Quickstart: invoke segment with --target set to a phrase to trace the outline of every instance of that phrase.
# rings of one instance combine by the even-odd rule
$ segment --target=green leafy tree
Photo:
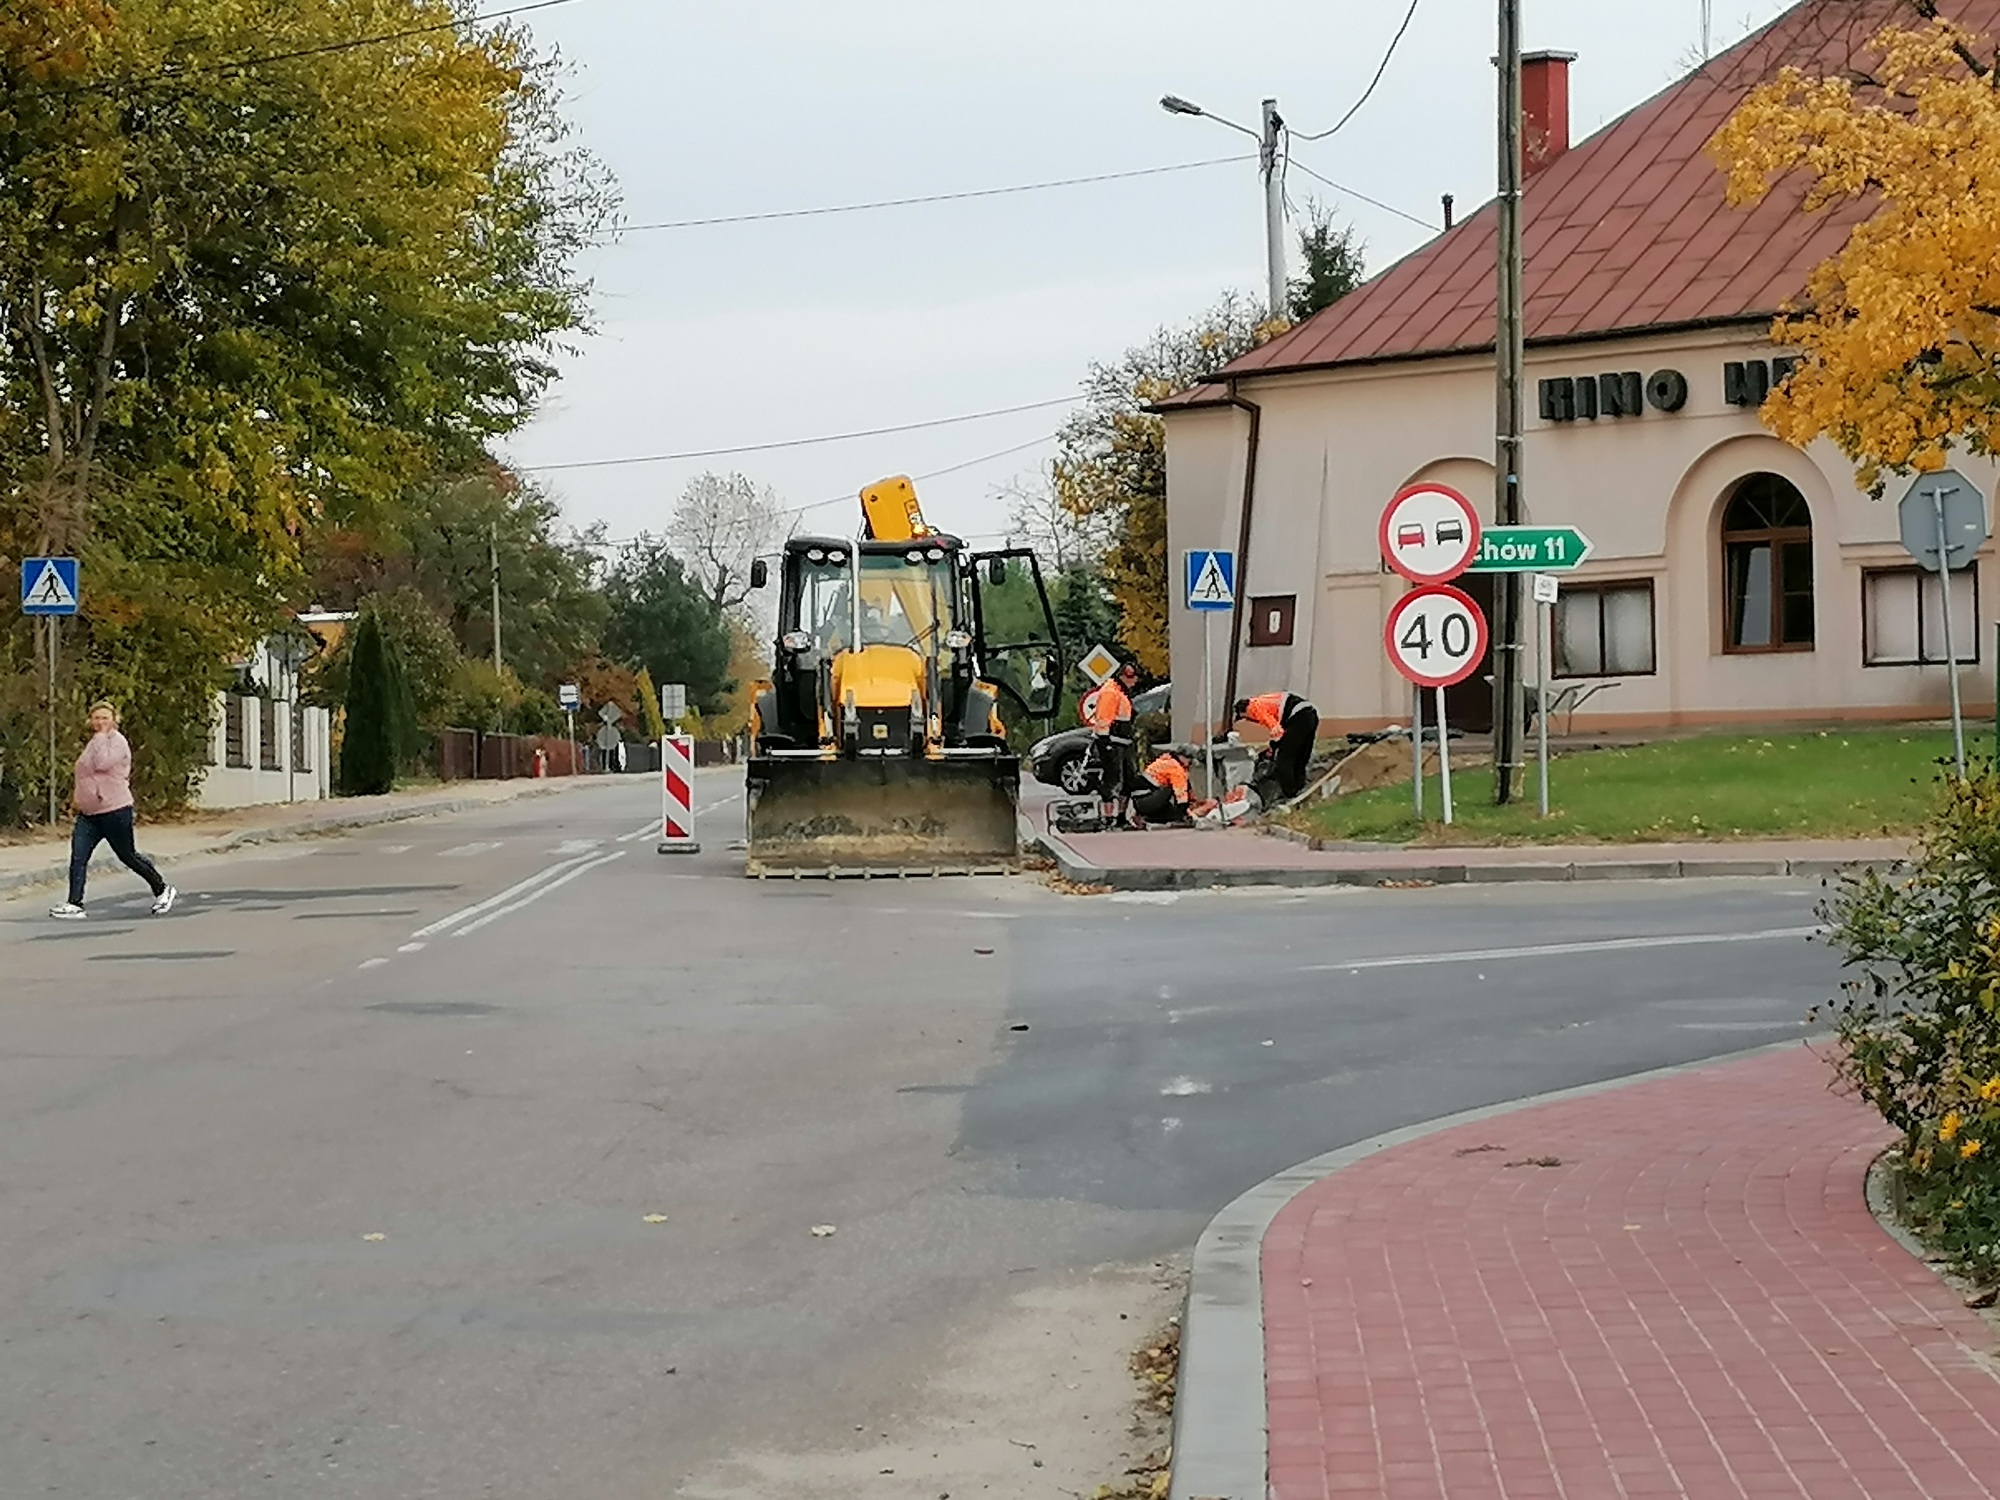
[[[527,683],[552,686],[566,667],[596,647],[606,618],[605,597],[592,586],[593,561],[588,539],[569,536],[553,498],[499,469],[435,486],[414,498],[398,547],[404,550],[380,563],[381,576],[406,579],[443,615],[465,657],[491,656],[493,547],[497,545],[501,590],[502,660]]]
[[[417,590],[405,587],[366,597],[362,602],[362,612],[371,614],[399,656],[411,694],[416,722],[429,730],[443,726],[461,654],[448,626]],[[308,688],[312,701],[331,707],[344,703],[355,634],[351,631],[313,665]]]
[[[1059,427],[1052,476],[1056,499],[1073,517],[1106,526],[1112,537],[1101,562],[1103,577],[1123,612],[1123,642],[1144,670],[1160,676],[1168,671],[1168,585],[1164,422],[1149,406],[1196,383],[1286,326],[1262,322],[1252,301],[1232,292],[1194,322],[1175,329],[1163,328],[1110,364],[1092,364],[1086,378],[1084,405]]]
[[[605,580],[604,593],[609,615],[603,638],[608,655],[649,671],[652,681],[684,683],[689,703],[704,712],[722,709],[733,685],[728,675],[731,641],[724,617],[662,541],[643,536],[622,554]]]
[[[197,619],[202,642],[239,652],[276,623],[313,537],[325,527],[381,528],[395,519],[415,475],[467,470],[488,439],[521,424],[553,373],[553,339],[583,323],[585,287],[569,267],[610,208],[596,169],[565,142],[551,70],[518,29],[453,25],[459,9],[441,0],[334,0],[275,6],[239,0],[13,0],[0,10],[0,566],[34,551],[80,552],[92,583],[87,616],[69,633],[81,683],[127,672],[191,706],[204,698],[214,666],[167,650],[138,665],[125,656]],[[184,795],[205,730],[205,710],[157,740],[161,789]],[[33,670],[29,633],[12,617],[0,623],[0,678]],[[0,763],[13,763],[32,726],[0,700]],[[183,600],[141,631],[131,616]]]
[[[1304,274],[1288,283],[1288,311],[1292,322],[1300,322],[1331,305],[1359,287],[1366,278],[1364,251],[1352,226],[1339,226],[1331,209],[1309,199],[1306,224],[1299,232],[1299,244]]]
[[[376,795],[394,789],[402,749],[401,706],[402,685],[382,629],[373,615],[365,613],[355,628],[340,759],[340,789],[344,795]]]
[[[1078,565],[1063,571],[1050,589],[1051,604],[1066,663],[1075,678],[1075,667],[1091,649],[1100,645],[1117,652],[1122,638],[1122,617],[1117,602],[1096,569]]]
[[[656,741],[665,736],[667,730],[657,694],[649,670],[642,666],[636,674],[636,686],[640,709],[643,729],[648,738]]]

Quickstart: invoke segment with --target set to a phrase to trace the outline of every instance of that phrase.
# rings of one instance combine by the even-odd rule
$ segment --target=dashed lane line
[[[1491,961],[1665,948],[1801,939],[1818,935],[1823,929],[1815,925],[1744,932],[1647,936],[1472,950],[1461,950],[1360,959],[1302,966],[1299,972],[1351,972],[1374,969]]]
[[[452,937],[463,937],[493,922],[517,912],[585,873],[623,858],[628,851],[620,850],[585,862],[554,879],[538,885],[516,901],[489,911],[462,926],[452,933]]]
[[[539,884],[593,857],[589,855],[577,855],[547,866],[495,895],[447,915],[411,933],[413,941],[429,938],[517,897]]]
[[[470,858],[502,847],[502,841],[493,840],[471,842],[442,851],[437,857],[444,858]]]

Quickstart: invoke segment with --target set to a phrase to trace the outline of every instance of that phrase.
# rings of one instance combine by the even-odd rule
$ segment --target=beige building
[[[1948,704],[1939,580],[1921,575],[1898,541],[1898,480],[1879,501],[1856,489],[1852,466],[1827,442],[1801,451],[1770,436],[1756,410],[1787,357],[1767,342],[1772,315],[1847,238],[1856,210],[1806,215],[1785,188],[1749,212],[1724,206],[1721,177],[1701,148],[1745,91],[1785,62],[1832,67],[1884,18],[1846,4],[1831,27],[1826,4],[1808,3],[1573,149],[1567,149],[1567,56],[1541,53],[1526,68],[1530,147],[1526,193],[1528,377],[1523,519],[1579,527],[1594,546],[1549,616],[1550,693],[1575,688],[1577,729],[1940,717]],[[1312,698],[1331,732],[1408,722],[1411,690],[1386,662],[1381,636],[1389,605],[1408,587],[1379,563],[1376,524],[1391,496],[1414,480],[1444,482],[1493,515],[1495,214],[1490,204],[1332,307],[1166,404],[1170,549],[1241,548],[1235,632],[1217,629],[1216,698],[1287,688]],[[1999,576],[1991,542],[1952,583],[1955,641],[1968,708],[1991,714]],[[1489,665],[1449,695],[1452,722],[1475,732],[1490,724]],[[1180,680],[1197,680],[1204,617],[1175,609],[1171,650]],[[1994,502],[2000,467],[1965,457],[1954,466]],[[1197,732],[1199,693],[1176,693],[1176,731]],[[1466,574],[1457,584],[1488,605],[1493,574]],[[1969,25],[2000,22],[2000,0],[1972,3]]]

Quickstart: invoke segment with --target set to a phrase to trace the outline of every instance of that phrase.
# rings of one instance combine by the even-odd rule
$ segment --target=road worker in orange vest
[[[1296,694],[1281,691],[1235,701],[1232,711],[1232,722],[1250,721],[1265,728],[1275,751],[1272,775],[1278,784],[1281,797],[1288,799],[1302,792],[1320,721],[1314,705]]]
[[[1093,694],[1090,715],[1100,770],[1100,793],[1106,817],[1121,825],[1125,821],[1128,800],[1137,776],[1135,723],[1131,694],[1136,688],[1139,676],[1135,666],[1127,661]]]
[[[1213,805],[1209,803],[1195,803],[1191,797],[1190,771],[1191,755],[1184,749],[1170,747],[1145,767],[1140,785],[1132,799],[1132,809],[1144,823],[1175,825],[1189,822],[1192,814]]]

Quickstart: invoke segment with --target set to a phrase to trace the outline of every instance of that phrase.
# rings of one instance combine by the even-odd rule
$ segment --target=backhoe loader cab
[[[1063,675],[1053,620],[1034,554],[1021,549],[970,555],[958,539],[926,528],[907,481],[887,481],[864,493],[864,519],[871,532],[891,516],[900,538],[793,538],[783,549],[772,677],[754,691],[748,775],[750,872],[861,873],[1006,868],[1017,859],[1018,758],[1008,749],[1001,701],[1030,718],[1053,714]],[[899,483],[886,505],[869,505],[867,496]]]

